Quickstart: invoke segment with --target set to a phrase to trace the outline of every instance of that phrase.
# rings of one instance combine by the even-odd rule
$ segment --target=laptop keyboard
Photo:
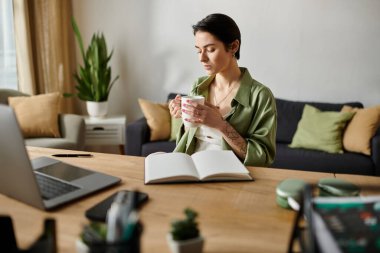
[[[79,187],[58,180],[42,175],[38,173],[35,173],[37,181],[39,185],[42,196],[43,199],[48,200],[56,197],[73,191],[79,189]]]

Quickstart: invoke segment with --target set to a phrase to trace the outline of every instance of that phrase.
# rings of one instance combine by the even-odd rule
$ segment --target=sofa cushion
[[[359,102],[337,103],[306,102],[300,101],[292,101],[276,98],[277,116],[277,130],[276,141],[282,143],[290,143],[296,131],[298,123],[301,118],[305,104],[311,105],[317,108],[322,111],[340,111],[344,105],[348,105],[354,107],[363,108],[363,104]]]
[[[296,132],[289,147],[294,148],[302,148],[318,150],[333,153],[343,153],[343,149],[342,138],[344,129],[348,121],[352,118],[355,113],[353,112],[343,112],[327,111],[323,112],[316,108],[307,104],[304,106],[304,110],[301,119],[298,124]]]
[[[345,106],[342,108],[342,112],[356,112],[353,118],[348,124],[343,137],[343,143],[344,149],[351,152],[355,152],[362,153],[367,155],[371,155],[371,139],[375,134],[380,124],[380,106],[373,107],[361,109],[348,106]]]
[[[13,97],[9,97],[8,100],[9,104],[14,110],[22,132],[25,138],[46,137],[53,137],[57,138],[60,137],[60,131],[58,121],[58,117],[60,110],[60,101],[61,95],[57,92],[53,93],[45,94],[24,97],[24,96]]]
[[[158,103],[154,103],[150,101],[139,98],[138,101],[141,109],[146,119],[150,129],[150,141],[167,140],[170,138],[171,130],[171,121],[168,106],[165,102],[164,104]]]
[[[301,149],[296,149],[290,148],[285,144],[277,143],[276,147],[277,149],[275,160],[271,167],[276,168],[289,168],[297,170],[302,170],[323,172],[370,175],[375,175],[374,165],[371,159],[362,154],[354,153],[332,154],[320,151]]]

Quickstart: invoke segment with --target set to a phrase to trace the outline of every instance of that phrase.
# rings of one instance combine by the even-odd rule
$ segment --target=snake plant
[[[111,88],[119,76],[115,77],[111,82],[111,68],[108,64],[112,56],[114,50],[108,55],[106,42],[103,33],[97,33],[93,35],[90,43],[86,51],[84,49],[82,37],[74,18],[72,18],[72,26],[79,46],[83,61],[83,65],[79,65],[79,70],[73,75],[77,83],[75,87],[78,92],[77,95],[81,100],[88,101],[102,102],[107,101]]]

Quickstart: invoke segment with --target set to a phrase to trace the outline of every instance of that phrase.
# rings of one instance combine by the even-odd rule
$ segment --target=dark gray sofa
[[[296,149],[287,147],[291,142],[297,127],[298,123],[301,118],[304,106],[306,103],[316,107],[323,111],[340,111],[343,105],[348,105],[361,108],[364,106],[359,102],[343,103],[323,103],[290,101],[281,99],[276,99],[278,118],[277,116],[278,124],[276,140],[276,157],[274,162],[271,167],[280,168],[288,168],[300,170],[306,170],[324,172],[355,174],[368,175],[380,175],[380,133],[379,129],[371,141],[372,156],[367,156],[362,154],[347,152],[340,154],[331,154],[326,152],[304,149]]]
[[[275,160],[271,167],[279,168],[324,172],[370,175],[380,175],[380,128],[371,141],[372,156],[368,156],[356,153],[346,152],[343,154],[332,154],[320,151],[301,149],[294,149],[288,147],[297,128],[298,123],[302,116],[303,108],[306,103],[316,107],[323,111],[340,111],[343,105],[348,105],[362,108],[363,106],[360,102],[340,103],[328,103],[308,102],[292,101],[276,98],[276,102],[278,115],[278,123],[276,141],[276,145],[277,151]],[[127,125],[126,132],[126,136],[125,155],[146,156],[151,153],[159,151],[170,152],[175,148],[175,141],[161,141],[149,142],[150,131],[145,118],[141,118]],[[171,93],[168,98],[172,98],[176,95]]]

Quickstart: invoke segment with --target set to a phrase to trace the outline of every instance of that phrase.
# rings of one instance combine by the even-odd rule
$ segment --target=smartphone
[[[96,204],[90,208],[85,212],[85,216],[92,221],[106,222],[107,213],[118,192],[116,192],[110,196],[100,202]],[[142,192],[138,192],[138,200],[137,207],[139,208],[148,200],[148,196],[147,194]],[[129,192],[128,190],[124,190],[122,191]]]

